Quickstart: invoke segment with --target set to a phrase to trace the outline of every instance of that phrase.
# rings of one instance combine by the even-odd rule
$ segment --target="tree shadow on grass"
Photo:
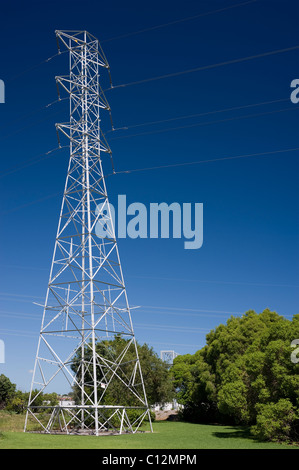
[[[225,426],[224,431],[222,432],[217,431],[212,433],[214,437],[227,439],[236,438],[240,439],[241,438],[254,440],[254,438],[250,431],[250,427],[242,426]]]

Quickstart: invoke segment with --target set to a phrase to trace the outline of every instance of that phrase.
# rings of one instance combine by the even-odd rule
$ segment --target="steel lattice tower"
[[[29,431],[33,420],[42,432],[86,432],[98,435],[103,432],[136,432],[146,416],[150,420],[150,415],[119,255],[108,199],[101,159],[102,152],[111,152],[100,130],[100,111],[110,109],[99,82],[99,71],[109,67],[98,40],[86,31],[56,31],[57,41],[64,45],[69,53],[70,75],[56,77],[57,84],[69,94],[70,112],[70,122],[56,125],[58,131],[62,132],[70,140],[70,157],[53,256],[41,327],[25,424],[25,431]],[[49,384],[53,385],[58,378],[63,378],[69,386],[76,390],[76,401],[74,405],[65,407],[42,403],[38,405],[39,394],[47,392]],[[98,225],[106,227],[106,235],[99,237]]]

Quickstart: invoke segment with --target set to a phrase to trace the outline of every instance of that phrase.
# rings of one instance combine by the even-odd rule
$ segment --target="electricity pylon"
[[[171,366],[172,365],[174,360],[179,354],[177,353],[173,350],[164,350],[160,352],[161,358],[162,361]]]
[[[99,69],[110,69],[106,58],[97,39],[86,31],[56,31],[58,46],[62,43],[69,53],[70,75],[56,77],[59,92],[60,86],[69,94],[70,112],[70,122],[55,125],[58,130],[70,140],[70,157],[53,256],[40,333],[24,430],[29,432],[33,420],[41,432],[90,433],[98,435],[104,432],[136,432],[145,418],[149,419],[152,431],[150,415],[121,265],[107,193],[101,158],[102,152],[112,153],[100,130],[100,111],[111,110],[99,83]],[[75,391],[75,403],[66,407],[47,403],[39,403],[42,392],[47,393],[50,383],[53,389],[61,378]]]

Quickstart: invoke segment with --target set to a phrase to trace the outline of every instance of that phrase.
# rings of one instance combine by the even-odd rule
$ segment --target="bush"
[[[256,425],[252,426],[252,434],[260,440],[277,441],[286,441],[290,440],[293,425],[298,418],[295,408],[288,399],[281,399],[276,403],[261,404],[257,405],[257,412]]]
[[[127,409],[126,412],[129,419],[132,424],[135,420],[138,420],[140,416],[144,413],[144,410],[132,409]],[[155,422],[155,414],[154,412],[150,410],[150,415],[152,423],[154,420]],[[144,419],[145,422],[149,422],[148,414],[147,413]]]
[[[14,397],[8,401],[6,408],[7,411],[16,412],[14,413],[20,414],[24,412],[25,410],[26,404],[22,398],[16,396]]]
[[[14,396],[16,388],[16,385],[12,383],[11,382],[8,377],[7,378],[4,374],[0,374],[0,409],[5,408],[6,405],[9,400]]]

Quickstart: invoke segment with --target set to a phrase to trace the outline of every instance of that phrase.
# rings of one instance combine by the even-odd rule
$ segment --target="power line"
[[[137,323],[135,328],[140,328],[148,330],[164,331],[165,329],[175,331],[179,330],[180,331],[186,333],[190,333],[192,332],[197,333],[210,331],[210,328],[192,327],[193,328],[185,326],[178,325],[180,326],[174,325],[169,325],[149,324]],[[16,332],[22,331],[24,330],[4,329],[1,328],[1,333],[5,331],[9,331]],[[24,315],[23,319],[24,318],[29,319],[37,319],[37,317],[29,317],[28,315]],[[29,333],[35,333],[32,331],[26,331]],[[0,315],[1,316],[8,316],[6,315]],[[14,316],[15,318],[18,316]]]
[[[29,266],[11,265],[7,265],[1,264],[2,268],[7,269],[12,269],[16,270],[21,269],[26,269],[37,270],[48,271],[48,268],[42,267],[33,266]]]
[[[218,9],[205,12],[195,15],[168,22],[150,27],[116,36],[102,40],[101,43],[111,42],[112,41],[121,39],[146,32],[177,24],[199,18],[229,10],[249,4],[254,3],[259,0],[249,0],[244,2]],[[22,71],[18,74],[5,81],[9,83],[22,76],[27,73],[31,72],[41,65],[49,62],[56,57],[63,54],[68,51],[59,51],[53,55]]]
[[[115,86],[113,88],[121,87],[136,84],[143,83],[149,81],[161,79],[183,74],[216,67],[252,59],[289,51],[294,50],[299,48],[299,46],[295,46],[290,48],[285,49],[281,49],[269,52],[243,58],[228,61],[216,64],[200,67],[193,69],[172,74],[163,75],[159,77],[155,77],[139,81],[132,82],[127,84]],[[164,132],[171,130],[175,130],[190,127],[203,125],[206,123],[200,123],[187,126],[183,126],[171,129],[164,130],[154,131],[127,136],[112,138],[112,140],[123,138],[132,137],[138,135],[147,135],[145,134]],[[47,62],[60,54],[58,53],[51,57],[40,63]],[[230,118],[226,120],[242,119],[247,116],[238,118]],[[265,114],[271,114],[276,112],[280,112],[280,110],[276,111],[273,111]],[[148,123],[149,124],[159,123],[159,121]],[[4,176],[8,173],[6,172],[0,176]],[[167,120],[164,120],[164,122],[170,121],[171,119]],[[184,116],[181,118],[186,118],[189,116]],[[235,107],[235,109],[240,108],[242,107]],[[218,122],[225,122],[224,121],[215,121]],[[15,169],[11,171],[18,171]],[[50,103],[50,105],[56,102]],[[259,105],[255,104],[251,106]],[[216,112],[222,112],[221,110]],[[136,128],[139,125],[135,125]],[[21,168],[25,168],[22,165]],[[288,108],[291,109],[296,109],[294,108]],[[253,116],[248,116],[249,117],[254,117]],[[173,118],[174,120],[178,118]],[[44,106],[48,107],[49,105]],[[246,105],[249,107],[250,105]]]
[[[297,148],[283,149],[257,153],[247,154],[232,156],[222,157],[211,159],[194,161],[192,162],[187,162],[172,164],[156,166],[151,167],[139,168],[132,169],[119,171],[113,174],[125,174],[136,172],[154,170],[159,169],[176,167],[183,166],[187,166],[199,164],[215,162],[229,160],[245,158],[261,156],[265,156],[273,154],[279,154],[287,152],[291,152],[298,151],[299,147],[295,147]],[[107,176],[113,176],[112,175]]]
[[[63,195],[61,191],[53,193],[51,193],[51,194],[38,199],[36,199],[30,202],[16,207],[7,211],[2,212],[0,213],[1,215],[5,215],[16,211],[30,206],[40,202],[42,202],[57,196],[59,195],[59,196]]]
[[[215,284],[236,285],[249,286],[272,287],[285,287],[298,288],[299,286],[295,284],[288,284],[268,283],[246,282],[234,281],[212,280],[193,279],[183,278],[161,277],[141,276],[126,276],[128,277],[142,279],[158,280],[173,281],[180,281],[178,282],[184,281],[189,282],[208,283]]]
[[[200,313],[188,313],[184,312],[182,313],[162,312],[158,310],[157,312],[150,312],[151,316],[153,314],[158,314],[159,316],[172,314],[176,316],[189,316],[196,317],[223,318],[223,314]],[[18,312],[14,312],[0,311],[0,318],[2,317],[15,318],[19,318],[31,320],[37,320],[41,318],[41,315],[30,315]]]
[[[181,312],[193,314],[204,313],[208,315],[212,313],[231,315],[243,315],[246,311],[234,311],[229,309],[225,310],[212,309],[200,308],[178,307],[155,305],[137,305],[141,309],[158,310],[158,313],[161,313],[161,311],[177,312]],[[26,298],[37,299],[43,299],[43,297],[33,295],[19,294],[0,293],[0,296],[8,296],[21,298],[28,299]],[[13,313],[18,314],[21,312],[8,312],[8,313],[13,314]],[[6,311],[0,311],[0,313],[7,313]],[[15,298],[9,300],[15,301]],[[131,304],[131,308],[135,307]]]
[[[228,310],[216,310],[204,309],[184,308],[176,307],[154,306],[143,306],[141,307],[157,310],[157,312],[152,312],[160,315],[163,314],[177,315],[200,316],[207,316],[209,317],[227,315],[244,315],[245,311],[241,312],[237,312]],[[288,317],[293,317],[293,315],[281,315],[287,318]],[[174,313],[176,312],[185,312],[183,313]],[[216,313],[218,315],[212,315]]]
[[[123,130],[127,130],[131,128],[157,124],[169,122],[178,120],[204,116],[209,115],[242,109],[259,106],[277,103],[287,101],[290,99],[276,99],[278,100],[273,100],[238,106],[200,113],[193,114],[175,117],[157,121],[153,121],[145,123],[137,124],[119,128],[114,129],[114,131]],[[1,178],[25,168],[32,165],[48,159],[50,154],[54,152],[63,148],[67,148],[69,146],[60,146],[39,155],[30,159],[25,160],[24,162],[17,166],[10,167],[1,174],[0,177]],[[57,100],[43,107],[38,110],[39,111],[53,105],[55,103],[63,100],[64,99]],[[144,135],[142,134],[136,134],[123,137],[110,138],[114,140],[121,138],[129,137],[133,137],[136,135]],[[179,128],[171,128],[164,131],[175,130]],[[104,134],[106,135],[110,132],[114,132],[109,130]],[[199,123],[198,126],[205,123]],[[213,121],[210,121],[209,124],[213,123]],[[234,118],[238,120],[238,117]],[[161,133],[164,130],[160,130]],[[214,121],[217,122],[222,122],[220,121]]]
[[[69,146],[60,146],[39,155],[30,159],[24,161],[24,162],[17,166],[11,167],[5,171],[0,175],[0,179],[1,178],[16,172],[27,167],[35,164],[50,158],[51,154],[56,151]]]
[[[182,343],[166,342],[162,342],[150,341],[150,344],[155,345],[163,346],[180,347],[188,347],[188,348],[192,347],[197,348],[197,350],[202,348],[204,345],[205,344],[200,345],[200,343],[194,344],[187,343],[187,344]]]
[[[22,333],[13,332],[19,330],[4,330],[6,331],[1,330],[1,335],[8,336],[13,336],[31,338],[36,338],[37,334],[36,331],[33,335],[32,333],[34,332]],[[198,348],[203,347],[198,344],[192,344],[188,343],[188,344],[168,342],[169,343],[162,342],[148,341],[148,343],[157,345],[161,346],[162,345],[184,347],[191,347]]]
[[[289,98],[283,98],[281,99],[266,101],[250,104],[226,108],[200,113],[185,115],[175,117],[166,119],[153,121],[149,121],[144,123],[135,124],[118,128],[113,128],[112,130],[108,130],[105,134],[106,135],[111,132],[115,132],[121,130],[127,130],[132,128],[141,127],[152,125],[160,124],[179,120],[188,119],[210,115],[220,113],[237,110],[253,107],[282,102],[289,101]]]
[[[135,328],[141,328],[147,330],[154,330],[163,332],[166,328],[167,331],[179,331],[183,333],[196,333],[196,334],[209,331],[212,329],[206,328],[194,327],[190,327],[179,325],[168,325],[142,324],[134,323]]]
[[[0,296],[16,297],[21,298],[30,298],[43,299],[44,297],[37,296],[33,295],[33,296],[25,294],[8,293],[4,292],[0,292]]]
[[[116,140],[133,137],[154,134],[189,128],[212,124],[215,124],[234,120],[250,118],[292,110],[298,110],[298,108],[292,107],[288,107],[288,108],[261,113],[257,113],[243,116],[240,116],[213,121],[209,121],[171,128],[155,130],[126,136],[113,137],[109,140]],[[153,124],[168,122],[176,120],[202,116],[217,113],[257,106],[284,101],[289,101],[286,99],[280,99],[278,100],[274,100],[229,108],[227,108],[209,112],[183,116],[169,119],[134,125],[120,129],[126,129]],[[10,168],[0,175],[1,178],[25,168],[45,160],[49,158],[52,153],[63,148],[67,148],[69,146],[60,146],[31,159],[25,161],[15,168],[15,166]],[[118,174],[123,172],[114,172]]]
[[[196,127],[212,124],[216,124],[226,122],[262,116],[274,114],[282,112],[291,111],[298,111],[299,108],[293,106],[287,108],[260,113],[256,113],[242,116],[238,116],[214,121],[208,121],[192,124],[181,126],[170,128],[156,130],[127,135],[117,137],[113,138],[113,137],[109,140],[118,140],[133,137],[149,135],[167,132]]]
[[[247,286],[270,287],[277,287],[298,288],[299,285],[295,284],[270,283],[260,282],[245,282],[239,281],[217,280],[201,279],[177,278],[171,277],[149,276],[131,275],[127,275],[126,277],[135,279],[154,280],[188,282],[206,283],[213,284],[236,285]],[[48,268],[39,266],[12,265],[8,265],[2,264],[2,269],[19,269],[34,270],[48,272]],[[0,292],[0,296],[3,295],[20,295],[16,294],[9,294]],[[43,298],[42,296],[38,298]]]
[[[17,115],[19,116],[15,119],[8,121],[5,123],[10,125],[20,121],[23,121],[28,118],[40,112],[58,102],[66,100],[68,98],[61,98],[45,105],[41,106],[30,112],[22,115]]]
[[[234,312],[214,310],[194,309],[178,308],[168,307],[154,306],[156,307],[151,306],[149,312],[151,316],[155,314],[160,316],[167,315],[183,317],[189,316],[193,317],[222,318],[222,319],[229,315],[237,316],[244,315],[244,312]],[[21,318],[31,320],[35,320],[40,319],[40,315],[36,315],[24,314],[20,312],[16,312],[0,311],[0,317]],[[170,327],[167,325],[154,325],[150,324],[156,329],[167,329]],[[190,328],[185,325],[183,326],[175,326],[172,328],[184,330]],[[137,327],[148,327],[150,329],[149,325],[134,323]],[[294,315],[282,315],[283,317],[288,318],[292,318]],[[205,328],[196,328],[199,330],[205,330]],[[142,307],[142,312],[145,312]],[[150,311],[154,309],[157,311]]]
[[[176,308],[175,310],[179,311],[184,313],[173,313],[174,315],[181,316],[189,316],[218,317],[223,317],[223,315],[230,315],[232,314],[237,315],[241,315],[245,312],[233,312],[213,310],[195,309]],[[41,318],[39,314],[34,315],[30,314],[25,314],[21,312],[0,311],[0,316],[11,317],[20,317],[26,319],[37,319]],[[172,313],[174,309],[168,308],[169,312],[161,311],[165,308],[160,306],[152,307],[147,307],[139,306],[142,308],[142,312],[145,312],[144,308],[150,309],[150,314],[167,315]],[[151,309],[156,309],[156,312],[152,312]],[[217,315],[213,315],[213,313],[217,313]]]
[[[15,130],[1,137],[0,141],[2,141],[9,137],[13,136],[18,133],[23,131],[24,130],[35,126],[50,119],[51,118],[61,113],[58,111],[57,111],[42,119],[40,119],[36,122],[29,124],[21,128]],[[35,112],[31,114],[36,114],[36,112]]]
[[[102,45],[102,43],[110,42],[116,40],[122,39],[143,33],[155,30],[176,24],[207,16],[213,14],[218,13],[229,10],[256,2],[258,0],[250,0],[245,2],[244,2],[218,9],[205,12],[195,15],[168,22],[139,30],[105,39],[100,41]]]
[[[46,59],[43,60],[35,65],[34,65],[29,68],[24,70],[18,74],[12,77],[8,80],[6,80],[6,83],[9,83],[22,76],[25,74],[30,72],[35,69],[41,65],[50,61],[59,55],[66,53],[66,51],[62,51],[64,52],[59,52]]]
[[[140,306],[142,307],[152,309],[164,310],[173,311],[193,312],[215,313],[228,314],[244,314],[244,312],[238,312],[227,310],[219,310],[201,309],[195,308],[197,309],[191,308],[172,307],[158,306],[151,306],[143,305],[145,306]]]
[[[32,332],[29,331],[28,333],[26,332],[20,333],[19,330],[1,329],[1,335],[15,336],[24,337],[28,337],[28,338],[32,337],[36,338],[37,334],[36,332]],[[32,333],[33,333],[35,334],[33,335]]]
[[[41,318],[41,315],[29,315],[21,313],[5,312],[7,313],[3,312],[0,311],[0,318],[2,317],[28,319],[37,320]]]
[[[266,156],[285,153],[298,151],[299,147],[294,148],[285,149],[256,153],[239,155],[233,156],[221,157],[212,159],[202,160],[172,164],[156,166],[151,167],[139,168],[132,169],[119,171],[106,175],[105,178],[119,174],[129,174],[129,173],[145,171],[161,169],[177,167],[208,163],[245,158]],[[30,202],[1,213],[1,215],[5,215],[10,213],[27,207],[39,202],[42,202],[56,196],[61,195],[61,192],[59,191],[46,196],[42,198],[37,199]]]
[[[195,317],[220,318],[225,318],[225,316],[230,315],[244,315],[244,312],[236,313],[237,312],[217,313],[200,313],[202,312],[194,313],[186,312],[184,311],[181,313],[170,311],[166,311],[168,312],[157,310],[153,312],[152,310],[147,311],[143,309],[142,308],[142,312],[145,313],[152,315],[156,314],[157,315],[161,316],[166,315],[176,316],[181,317],[179,316],[187,317],[185,316]],[[292,315],[282,315],[287,318],[291,318],[294,316]]]
[[[236,59],[233,59],[213,64],[198,67],[177,72],[162,75],[158,76],[130,82],[123,84],[113,86],[108,90],[117,88],[124,87],[146,83],[163,79],[170,78],[187,74],[202,71],[233,64],[239,63],[273,55],[293,51],[299,49],[298,45],[287,48],[279,49],[258,54],[244,57]]]

